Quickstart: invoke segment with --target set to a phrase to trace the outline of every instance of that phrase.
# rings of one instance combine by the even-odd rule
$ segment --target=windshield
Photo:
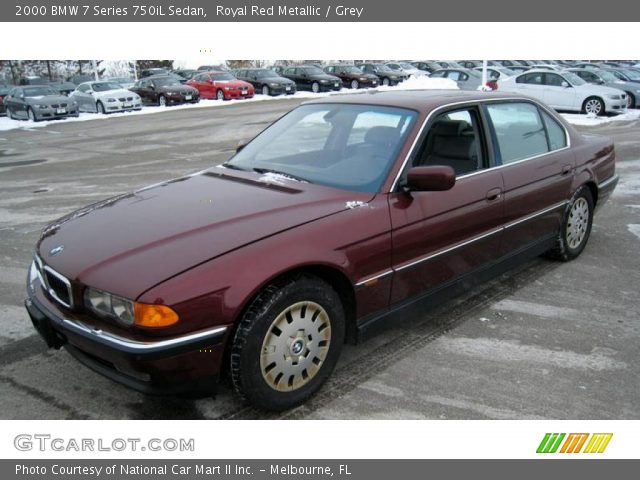
[[[625,75],[631,79],[636,80],[640,80],[640,73],[630,69],[624,69],[623,71]]]
[[[155,86],[158,87],[163,87],[177,85],[181,85],[181,83],[177,78],[166,76],[168,77],[153,78],[152,80]]]
[[[603,81],[608,82],[614,82],[619,81],[617,77],[611,73],[607,71],[601,71],[596,73],[599,75]]]
[[[393,70],[389,67],[386,65],[382,65],[382,64],[380,65],[374,65],[374,69],[375,67],[376,71],[383,72],[393,72]]]
[[[359,192],[378,192],[417,116],[417,112],[406,109],[373,105],[317,104],[298,107],[268,128],[225,164],[231,168],[259,172],[272,171],[317,184]]]
[[[403,69],[410,70],[415,70],[416,68],[415,66],[408,63],[399,63],[399,64]]]
[[[565,79],[575,86],[585,85],[587,82],[574,73],[570,72],[563,72],[563,75]]]
[[[48,87],[33,87],[31,88],[25,88],[24,93],[25,97],[38,97],[48,95],[58,95],[60,93]]]
[[[250,76],[252,73],[255,77],[260,78],[264,78],[275,77],[279,76],[273,71],[269,70],[256,70],[254,71],[249,71]]]
[[[354,74],[360,74],[364,73],[358,68],[354,66],[348,66],[346,67],[342,67],[336,68],[336,70],[345,71],[343,72]]]
[[[232,75],[228,73],[217,73],[211,75],[214,81],[227,81],[236,80],[236,78]]]
[[[313,75],[324,74],[325,72],[321,69],[317,67],[313,66],[309,67],[305,67],[300,69],[306,74]]]
[[[93,83],[92,85],[92,89],[97,92],[102,92],[112,90],[119,90],[123,88],[120,84],[113,82],[100,82],[98,83]]]

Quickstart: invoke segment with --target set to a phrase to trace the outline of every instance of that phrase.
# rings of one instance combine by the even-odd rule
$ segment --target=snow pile
[[[443,78],[432,78],[424,76],[411,76],[410,78],[396,86],[381,86],[377,88],[378,91],[401,90],[421,90],[444,89],[450,90],[451,89],[458,89],[457,83],[452,80]]]
[[[617,115],[600,117],[593,114],[561,114],[568,122],[574,125],[587,126],[595,126],[613,122],[628,121],[634,121],[640,119],[640,110],[630,110],[625,113]]]

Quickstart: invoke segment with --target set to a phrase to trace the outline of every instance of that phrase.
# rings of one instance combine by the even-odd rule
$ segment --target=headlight
[[[49,106],[45,104],[35,104],[36,108],[40,109],[44,109],[49,108]]]
[[[107,102],[111,103],[116,102],[116,99],[114,98],[109,98],[108,97]]]
[[[358,80],[362,82],[367,80],[367,78],[362,77]]]
[[[320,83],[328,83],[328,80],[324,79],[320,80]]]
[[[281,86],[277,83],[270,83],[269,86],[274,87],[278,87]]]
[[[179,319],[178,315],[169,307],[164,305],[146,304],[136,302],[92,288],[87,288],[84,297],[85,306],[92,311],[101,316],[112,318],[124,325],[128,326],[135,325],[154,328],[165,327],[175,324]]]
[[[399,78],[396,76],[391,76],[392,81],[393,80],[397,80]]]
[[[621,98],[620,95],[608,95],[609,98],[615,100],[619,100]]]
[[[224,87],[224,90],[229,91],[233,88],[230,87]]]
[[[137,95],[133,95],[135,96],[133,97],[135,101],[140,101],[141,97]]]

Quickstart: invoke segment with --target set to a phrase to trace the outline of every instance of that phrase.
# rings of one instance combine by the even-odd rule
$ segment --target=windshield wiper
[[[222,167],[230,169],[242,171],[246,171],[246,169],[231,163],[226,162],[219,165],[223,166]]]
[[[279,175],[290,178],[294,180],[302,182],[311,183],[307,179],[288,173],[280,171],[274,169],[262,168],[253,168],[254,172],[262,174],[273,173],[271,174]]]

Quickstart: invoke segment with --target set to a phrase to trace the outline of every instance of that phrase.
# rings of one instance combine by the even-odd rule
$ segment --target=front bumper
[[[200,98],[199,94],[181,94],[179,95],[168,95],[165,97],[168,103],[171,104],[198,103]]]
[[[626,94],[624,99],[614,100],[616,99],[605,98],[605,109],[607,113],[627,113],[627,101]]]
[[[69,106],[67,107],[48,107],[43,109],[41,108],[34,108],[33,110],[35,115],[38,120],[45,119],[64,118],[72,116],[79,116],[79,111],[77,106]]]
[[[138,110],[142,108],[141,102],[140,100],[136,101],[125,101],[123,102],[118,100],[115,102],[108,102],[104,103],[106,112],[120,112],[125,111]]]
[[[71,315],[64,314],[39,286],[28,285],[28,297],[25,301],[25,305],[34,326],[50,348],[58,349],[62,347],[83,364],[112,380],[144,393],[160,395],[175,395],[180,394],[211,395],[215,393],[224,350],[224,343],[228,332],[227,326],[220,326],[171,338],[154,338],[143,341],[128,338],[93,327]]]
[[[291,85],[287,85],[269,86],[270,93],[271,95],[292,94],[296,93],[296,88],[295,84]]]
[[[225,100],[236,99],[251,98],[253,97],[255,92],[250,90],[240,91],[242,90],[237,90],[233,89],[235,90],[223,90]]]

